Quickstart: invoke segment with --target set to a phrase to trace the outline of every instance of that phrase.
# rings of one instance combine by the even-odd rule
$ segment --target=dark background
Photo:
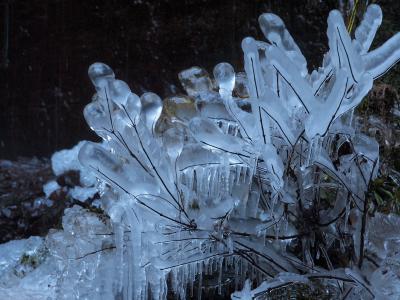
[[[0,158],[13,159],[19,156],[49,156],[54,151],[72,146],[82,139],[95,139],[85,122],[82,113],[84,106],[89,102],[94,90],[87,76],[87,66],[96,61],[105,62],[113,68],[117,77],[127,82],[135,93],[140,94],[146,91],[154,91],[162,97],[182,91],[176,76],[178,72],[195,65],[203,67],[211,72],[214,65],[222,61],[230,62],[237,70],[242,70],[242,53],[240,47],[241,40],[248,35],[261,39],[261,32],[257,23],[258,16],[264,12],[274,12],[282,18],[309,61],[309,69],[318,66],[326,49],[326,19],[330,10],[338,7],[339,1],[241,0],[222,1],[216,0],[102,0],[0,0],[1,35],[0,78]],[[400,1],[377,1],[381,5],[385,16],[394,18],[394,30],[399,31],[398,10],[393,9]]]

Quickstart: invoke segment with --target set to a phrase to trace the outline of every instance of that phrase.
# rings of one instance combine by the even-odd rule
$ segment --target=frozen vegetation
[[[55,173],[70,168],[80,170],[84,188],[72,191],[78,199],[97,190],[102,195],[98,203],[105,214],[94,213],[77,206],[65,210],[62,231],[52,230],[45,239],[36,238],[2,245],[0,267],[0,299],[22,294],[19,299],[127,299],[206,298],[210,295],[232,293],[232,299],[266,299],[271,291],[279,287],[300,284],[313,288],[323,286],[323,297],[335,299],[400,299],[399,217],[395,215],[369,214],[370,205],[366,194],[372,180],[378,175],[379,147],[377,141],[359,132],[354,111],[372,87],[373,80],[385,74],[400,58],[400,34],[396,35],[375,50],[369,50],[382,18],[380,6],[370,5],[353,38],[349,35],[340,12],[332,11],[328,18],[329,51],[324,56],[322,67],[309,73],[306,60],[280,18],[272,14],[261,14],[259,23],[266,40],[261,42],[247,36],[242,42],[245,72],[236,73],[229,63],[215,65],[212,78],[201,68],[193,67],[180,73],[179,78],[187,95],[177,95],[163,100],[151,91],[137,97],[126,83],[115,78],[113,70],[101,62],[89,67],[89,76],[96,90],[92,100],[84,109],[84,116],[90,127],[103,139],[102,143],[84,142],[73,151],[57,153],[52,159]],[[57,187],[50,182],[44,189],[49,192]],[[16,249],[11,257],[8,248]]]

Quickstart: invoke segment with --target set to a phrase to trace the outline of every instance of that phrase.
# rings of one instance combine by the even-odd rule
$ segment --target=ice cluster
[[[150,295],[156,299],[165,299],[170,290],[183,300],[192,295],[196,289],[198,299],[204,290],[213,287],[218,292],[243,287],[246,279],[259,286],[255,295],[265,293],[277,284],[321,280],[334,287],[337,294],[348,294],[351,298],[390,297],[393,289],[383,290],[374,275],[365,261],[368,232],[367,220],[368,202],[365,195],[370,182],[378,175],[379,147],[376,141],[360,133],[354,125],[354,110],[372,87],[373,80],[384,74],[400,57],[400,34],[396,35],[374,51],[369,50],[382,18],[380,6],[370,5],[352,40],[347,31],[341,13],[332,10],[328,18],[329,51],[324,57],[322,67],[309,73],[306,60],[280,18],[272,14],[261,14],[259,22],[266,41],[257,41],[249,36],[242,41],[245,72],[236,74],[231,64],[221,63],[214,67],[212,80],[202,68],[194,67],[180,73],[179,78],[187,94],[162,99],[150,91],[139,97],[133,93],[125,82],[116,79],[113,70],[102,62],[90,65],[89,74],[97,92],[83,112],[89,125],[105,141],[102,145],[88,142],[80,149],[79,161],[110,186],[104,193],[103,205],[111,220],[116,248],[115,273],[109,277],[114,280],[113,293],[127,299],[145,299]],[[347,256],[346,264],[339,265],[336,256]],[[203,283],[205,274],[215,276],[212,282]],[[333,254],[336,248],[342,254]]]
[[[79,162],[104,182],[100,191],[102,208],[109,217],[103,223],[84,218],[84,214],[75,207],[66,212],[63,232],[52,232],[46,242],[63,264],[63,278],[59,278],[56,291],[59,299],[166,299],[171,296],[180,299],[208,297],[207,295],[232,293],[232,299],[264,299],[275,288],[298,283],[313,286],[323,283],[329,296],[335,299],[394,299],[400,297],[400,263],[398,249],[400,237],[395,228],[400,222],[396,216],[368,216],[369,205],[366,195],[370,182],[377,176],[379,161],[379,146],[375,140],[359,132],[354,121],[354,110],[372,87],[373,80],[383,74],[400,59],[400,33],[396,35],[375,50],[369,50],[382,18],[380,6],[370,5],[353,38],[348,34],[341,14],[335,10],[328,17],[329,50],[324,57],[322,67],[309,73],[306,60],[279,17],[271,13],[260,15],[259,23],[266,40],[261,42],[247,36],[242,43],[245,72],[236,73],[229,63],[221,63],[215,66],[212,79],[202,68],[194,67],[180,72],[179,78],[187,94],[173,96],[163,100],[154,93],[134,94],[126,83],[115,78],[114,70],[102,63],[93,63],[87,72],[97,92],[83,111],[87,123],[103,140],[102,144],[87,142],[79,150]],[[391,233],[386,240],[371,228],[380,226],[382,221]],[[69,246],[62,249],[53,246],[65,239]]]

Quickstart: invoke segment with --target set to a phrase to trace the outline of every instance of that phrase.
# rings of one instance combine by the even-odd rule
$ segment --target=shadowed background
[[[82,139],[96,139],[86,124],[82,112],[85,105],[89,102],[94,90],[87,76],[87,67],[94,62],[99,61],[109,64],[114,70],[118,78],[127,82],[135,93],[140,94],[146,91],[153,91],[164,97],[182,91],[176,76],[178,72],[194,65],[200,66],[211,72],[214,65],[222,61],[230,62],[237,70],[242,70],[242,52],[240,48],[241,40],[248,35],[262,39],[257,19],[262,12],[274,12],[282,18],[309,61],[309,68],[318,66],[326,49],[326,19],[330,10],[338,7],[339,1],[326,1],[232,0],[228,1],[210,0],[110,0],[106,1],[82,0],[56,0],[46,1],[0,0],[1,31],[0,106],[0,159],[14,159],[18,156],[50,156],[54,151],[72,146]],[[391,5],[397,1],[380,1],[385,16],[392,14]]]

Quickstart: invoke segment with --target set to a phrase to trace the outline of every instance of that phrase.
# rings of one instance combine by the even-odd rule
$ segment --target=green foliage
[[[374,180],[371,185],[369,194],[372,198],[377,210],[381,212],[386,213],[394,212],[400,214],[400,187],[391,176],[383,176],[385,177],[380,177]]]

